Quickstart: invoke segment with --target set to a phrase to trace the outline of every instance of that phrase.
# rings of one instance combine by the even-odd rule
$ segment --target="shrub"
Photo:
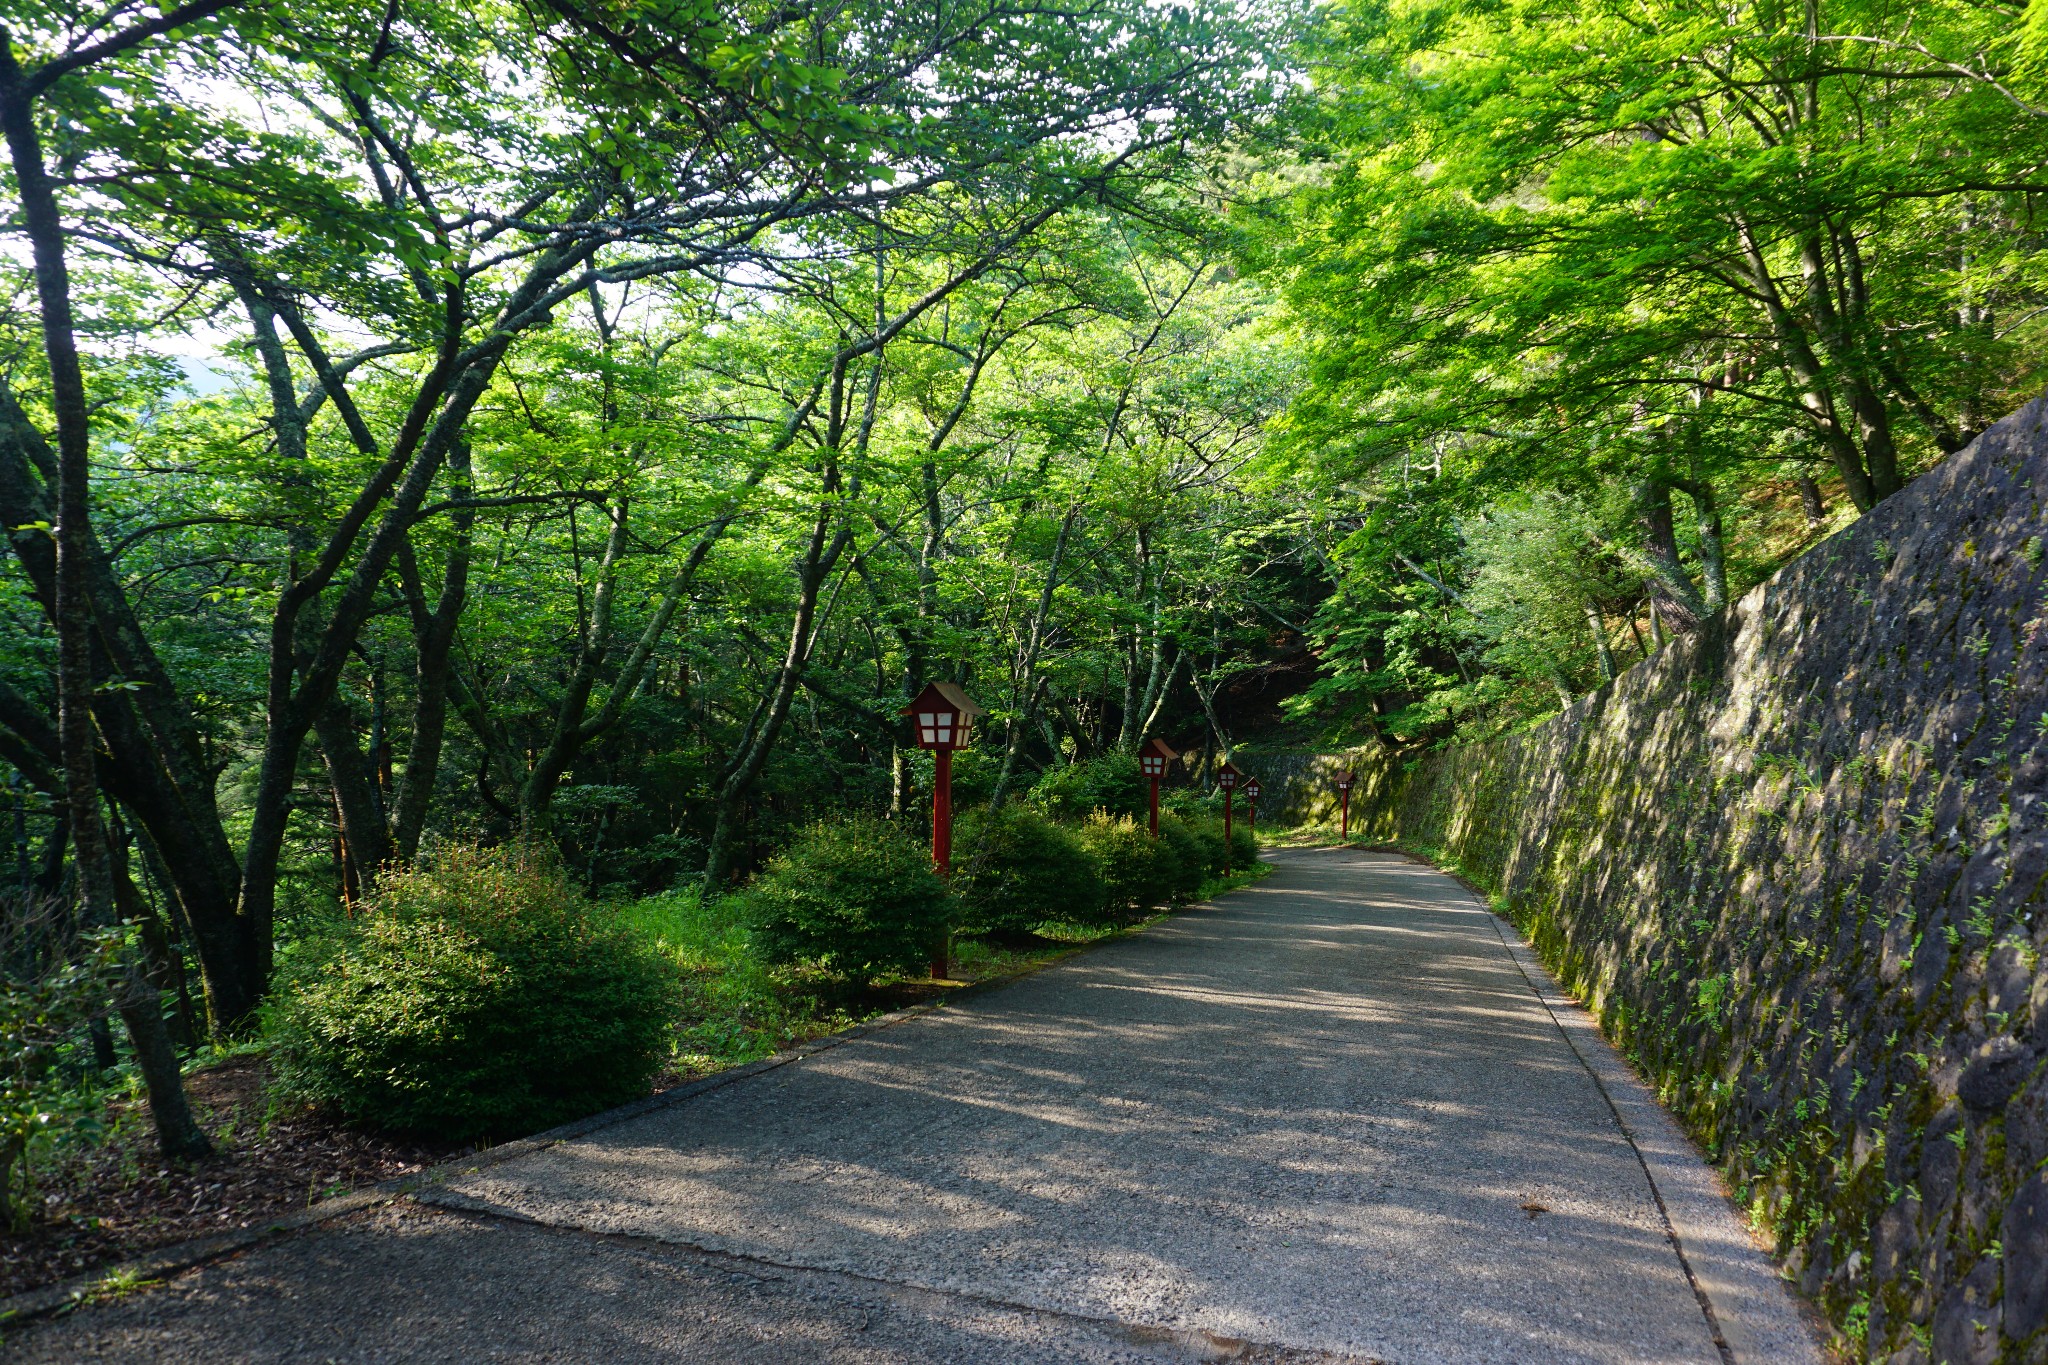
[[[837,975],[860,978],[920,970],[955,917],[957,902],[946,884],[932,868],[927,852],[891,824],[869,818],[814,825],[774,859],[747,894],[756,947],[772,962],[816,961]]]
[[[957,831],[955,884],[962,896],[964,926],[976,932],[1022,933],[1050,920],[1089,924],[1100,920],[1105,898],[1101,868],[1076,835],[1032,807],[1013,802],[993,811],[976,811],[962,818]]]
[[[1229,858],[1229,849],[1225,841],[1222,819],[1203,813],[1181,815],[1176,817],[1192,837],[1199,854],[1201,870],[1206,877],[1222,876]]]
[[[1258,859],[1259,846],[1253,829],[1241,817],[1233,821],[1230,837],[1230,866],[1233,871],[1242,872],[1254,866]]]
[[[1170,893],[1175,901],[1189,901],[1196,897],[1210,872],[1210,851],[1192,827],[1178,816],[1162,811],[1160,818],[1160,842],[1171,850]]]
[[[1213,857],[1209,865],[1210,875],[1219,875],[1223,870],[1224,840],[1223,801],[1220,793],[1205,794],[1182,788],[1163,801],[1195,829],[1208,846],[1213,840]],[[1246,803],[1240,800],[1235,805],[1231,834],[1229,865],[1235,871],[1244,871],[1256,861],[1258,848],[1257,840],[1248,823]]]
[[[68,956],[50,951],[66,935],[69,906],[55,899],[10,896],[0,923],[0,946],[12,970],[0,977],[0,1232],[26,1233],[38,1208],[32,1166],[38,1151],[64,1128],[89,1126],[98,1117],[90,1089],[68,1087],[56,1066],[62,1050],[92,1019],[105,1017],[108,999],[124,987],[125,963],[131,959],[135,933],[131,928],[88,930],[79,934]]]
[[[351,1119],[378,1127],[460,1140],[536,1131],[643,1095],[669,1050],[676,990],[673,970],[611,917],[581,898],[554,864],[529,848],[443,850],[430,866],[387,874],[361,919],[299,945],[288,959],[269,1017],[279,1079],[289,1094],[334,1105]]]
[[[1173,845],[1164,839],[1154,840],[1145,825],[1128,816],[1113,816],[1099,811],[1090,816],[1077,830],[1081,845],[1094,855],[1101,867],[1107,908],[1113,912],[1135,911],[1156,906],[1170,899],[1183,874]]]
[[[1059,820],[1080,821],[1098,809],[1111,814],[1141,818],[1148,812],[1149,789],[1134,755],[1114,754],[1053,769],[1044,774],[1032,789],[1029,799]]]

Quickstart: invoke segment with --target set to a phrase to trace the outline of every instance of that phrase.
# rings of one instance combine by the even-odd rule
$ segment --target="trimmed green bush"
[[[268,1019],[278,1079],[289,1094],[337,1107],[349,1119],[383,1129],[460,1140],[531,1133],[641,1096],[668,1054],[677,1010],[674,970],[608,914],[583,899],[553,862],[529,848],[443,850],[428,867],[387,873],[361,919],[299,945],[287,959]]]
[[[1170,895],[1174,901],[1190,901],[1196,897],[1209,873],[1209,850],[1191,826],[1173,813],[1161,811],[1159,832],[1160,841],[1171,850]]]
[[[1214,842],[1207,868],[1211,875],[1220,875],[1224,866],[1224,802],[1221,792],[1201,792],[1188,787],[1163,795],[1162,804],[1170,808],[1200,834],[1206,846]],[[1235,871],[1244,871],[1256,861],[1258,845],[1247,819],[1247,803],[1241,799],[1235,802],[1229,865]]]
[[[1225,841],[1222,821],[1205,813],[1180,815],[1176,817],[1192,836],[1199,853],[1201,871],[1207,877],[1222,876],[1229,858],[1229,850]]]
[[[756,948],[772,962],[814,961],[842,977],[865,979],[893,972],[912,973],[924,968],[941,934],[953,926],[959,902],[932,867],[928,852],[887,821],[863,818],[814,825],[771,862],[746,895]]]
[[[1149,806],[1149,786],[1134,755],[1113,754],[1046,771],[1031,790],[1029,799],[1060,821],[1079,822],[1098,809],[1116,815],[1144,818]]]
[[[1089,925],[1100,920],[1106,896],[1100,866],[1074,832],[1057,824],[1039,810],[1019,803],[1010,803],[994,811],[982,810],[964,815],[956,829],[956,886],[963,900],[963,927],[972,932],[1021,933],[1052,920]]]
[[[1107,909],[1113,913],[1127,913],[1155,907],[1171,900],[1183,876],[1173,844],[1164,839],[1153,840],[1146,825],[1128,816],[1113,816],[1098,810],[1079,826],[1077,833],[1081,843],[1101,865]]]
[[[1252,867],[1258,860],[1259,847],[1255,834],[1247,822],[1240,817],[1233,821],[1230,838],[1230,866],[1233,871],[1240,872]]]

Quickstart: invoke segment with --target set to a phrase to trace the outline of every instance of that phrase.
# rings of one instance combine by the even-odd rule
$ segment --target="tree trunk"
[[[58,639],[59,738],[65,798],[85,923],[102,925],[113,917],[113,879],[94,764],[95,741],[91,569],[97,553],[89,523],[89,417],[74,328],[60,214],[45,169],[29,97],[8,36],[0,32],[0,112],[33,261],[57,435],[54,622]],[[166,1157],[202,1156],[211,1148],[193,1122],[174,1052],[169,1047],[155,989],[137,977],[135,994],[155,1015],[130,1020],[159,1138]]]
[[[1671,607],[1676,608],[1687,630],[1693,629],[1709,613],[1704,598],[1681,561],[1676,540],[1669,482],[1661,476],[1652,475],[1643,479],[1638,486],[1637,504],[1645,555]]]
[[[358,746],[354,720],[346,704],[338,698],[324,710],[314,729],[333,791],[341,835],[359,892],[372,890],[377,874],[393,856],[384,816],[375,790],[373,769]]]
[[[1180,663],[1179,653],[1173,649],[1165,627],[1165,586],[1168,570],[1163,553],[1152,550],[1148,528],[1141,528],[1139,542],[1143,577],[1149,577],[1149,591],[1146,595],[1149,607],[1146,677],[1133,713],[1126,718],[1123,745],[1134,752],[1148,735],[1162,710]]]
[[[731,846],[738,830],[743,801],[773,750],[815,643],[813,627],[824,584],[852,536],[848,528],[826,540],[836,509],[829,503],[818,512],[808,550],[800,568],[797,607],[784,660],[778,670],[767,701],[720,784],[712,835],[708,846],[705,876],[708,887],[722,886],[731,872]]]
[[[262,983],[247,970],[252,956],[245,925],[236,916],[239,870],[220,819],[191,716],[150,645],[95,539],[91,572],[96,681],[122,677],[143,686],[97,690],[93,703],[102,750],[97,767],[97,779],[134,817],[163,855],[170,886],[194,932],[210,1009],[217,1025],[239,1020],[255,1005]],[[28,528],[57,519],[52,497],[58,461],[0,378],[0,517],[9,525]],[[36,600],[55,626],[56,568],[54,543],[39,530],[25,529],[11,535],[13,549]],[[53,768],[61,763],[56,731],[27,700],[0,684],[0,726],[13,732]]]
[[[415,704],[404,769],[393,794],[388,827],[392,856],[408,864],[416,855],[436,782],[445,736],[453,649],[458,625],[465,607],[474,518],[474,509],[463,507],[452,512],[453,538],[437,603],[428,610],[410,542],[401,547],[399,558],[401,580],[412,616],[415,642]],[[453,477],[452,494],[459,500],[470,496],[470,452],[467,440],[452,445],[448,464]]]
[[[612,618],[619,568],[628,538],[630,505],[622,495],[609,510],[610,519],[588,613],[580,636],[575,664],[557,709],[553,732],[547,745],[536,760],[520,797],[521,821],[533,827],[544,817],[546,806],[585,741],[582,732],[592,690],[611,643]]]
[[[798,566],[798,599],[788,647],[771,689],[719,784],[712,836],[707,850],[706,885],[715,889],[730,873],[730,851],[739,827],[743,803],[773,749],[809,662],[819,634],[818,612],[823,586],[854,539],[850,524],[827,536],[839,513],[842,488],[849,503],[857,503],[861,490],[860,464],[869,449],[878,414],[883,370],[882,343],[921,309],[921,305],[885,327],[882,296],[878,286],[875,332],[864,348],[849,348],[836,355],[827,377],[793,415],[775,449],[787,449],[823,391],[827,394],[827,419],[822,448],[821,500],[803,559]],[[859,422],[849,424],[848,367],[860,354],[872,354]],[[842,485],[841,458],[850,426],[855,473],[849,483]]]
[[[594,241],[570,241],[542,251],[501,304],[483,339],[465,348],[462,342],[471,304],[460,283],[451,283],[441,301],[441,336],[431,369],[423,376],[388,452],[326,537],[315,560],[281,592],[271,620],[263,750],[250,809],[238,908],[258,957],[251,967],[259,980],[268,982],[273,944],[277,874],[289,823],[298,761],[306,735],[327,705],[385,578],[452,446],[463,438],[470,413],[488,387],[515,336],[538,319],[547,291],[596,251]],[[309,654],[301,648],[300,617],[340,582]],[[336,387],[329,396],[353,414],[347,395]],[[359,443],[369,440],[357,416],[350,424]],[[595,211],[589,200],[577,212]]]
[[[1027,629],[1027,636],[1014,676],[1012,696],[1022,699],[1025,713],[1015,718],[1014,727],[1020,732],[1028,728],[1036,698],[1036,669],[1068,544],[1081,509],[1077,503],[1069,506],[1061,521],[1044,584]],[[1021,746],[1013,742],[1007,746],[1002,767],[990,795],[989,804],[992,809],[1002,805],[1013,782]]]
[[[1827,355],[1844,374],[1842,383],[1857,425],[1857,435],[1875,499],[1887,498],[1903,487],[1889,408],[1877,384],[1883,342],[1869,334],[1860,255],[1852,233],[1829,232],[1844,278],[1835,278],[1817,226],[1802,244],[1802,260],[1809,286],[1809,299]]]
[[[1702,470],[1695,450],[1694,476],[1680,486],[1694,506],[1697,555],[1700,563],[1701,603],[1707,615],[1720,611],[1728,602],[1728,583],[1726,571],[1723,525],[1714,486]]]
[[[131,994],[119,1011],[129,1033],[148,1096],[151,1115],[160,1150],[166,1158],[176,1160],[202,1160],[213,1155],[213,1146],[197,1122],[184,1087],[180,1064],[163,1017],[159,990],[138,975],[130,981]]]
[[[1795,479],[1809,532],[1817,532],[1825,526],[1826,508],[1818,483],[1809,475],[1801,474]]]
[[[1841,424],[1824,368],[1814,350],[1810,337],[1786,304],[1762,248],[1747,223],[1737,219],[1749,281],[1760,298],[1778,341],[1788,370],[1799,389],[1799,402],[1842,478],[1851,498],[1860,510],[1868,510],[1880,498],[1859,449]]]
[[[1613,682],[1617,675],[1615,662],[1603,617],[1596,605],[1587,602],[1583,609],[1596,650],[1600,680],[1604,684]]]
[[[1139,726],[1140,737],[1151,735],[1156,727],[1170,695],[1185,655],[1183,651],[1176,649],[1166,667],[1165,673],[1156,691],[1152,692]]]

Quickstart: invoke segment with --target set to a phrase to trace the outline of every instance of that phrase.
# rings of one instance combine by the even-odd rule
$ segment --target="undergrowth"
[[[915,976],[885,976],[853,986],[809,964],[770,965],[753,948],[744,898],[735,894],[705,899],[697,887],[642,898],[619,907],[618,922],[647,941],[676,965],[683,982],[681,1013],[672,1063],[674,1073],[701,1075],[754,1061],[804,1040],[828,1034],[905,1005],[942,996],[950,989]],[[1124,927],[1094,922],[1043,921],[1024,939],[957,937],[952,946],[953,980],[972,982],[1013,975],[1048,964],[1083,947],[1128,934],[1165,916],[1161,913]],[[1272,869],[1263,862],[1250,869],[1204,880],[1196,899],[1201,902],[1259,880]]]

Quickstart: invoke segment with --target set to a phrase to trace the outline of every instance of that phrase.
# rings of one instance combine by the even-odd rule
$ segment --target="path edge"
[[[943,999],[919,1003],[795,1045],[775,1053],[522,1138],[495,1145],[408,1175],[383,1181],[232,1233],[186,1240],[0,1300],[0,1333],[41,1317],[85,1306],[126,1286],[139,1286],[243,1252],[290,1234],[368,1209],[397,1202],[426,1190],[673,1105],[939,1009],[951,1002],[1019,981],[1065,957],[961,987]]]
[[[449,1182],[646,1115],[964,1001],[1017,983],[1097,949],[1140,936],[1175,918],[1214,906],[1218,897],[1169,910],[1120,934],[1077,946],[1074,950],[1021,969],[959,987],[941,998],[905,1007],[805,1041],[775,1053],[525,1137],[498,1144],[408,1175],[381,1182],[233,1232],[184,1240],[47,1285],[0,1299],[0,1337],[34,1320],[84,1307],[101,1299],[157,1283],[171,1275],[234,1256],[285,1236],[372,1208],[391,1204]],[[1253,882],[1221,894],[1234,895],[1258,883]]]
[[[1567,1043],[1599,1087],[1625,1137],[1637,1153],[1688,1276],[1701,1297],[1719,1346],[1736,1365],[1823,1365],[1827,1362],[1826,1331],[1816,1310],[1799,1298],[1738,1214],[1718,1174],[1618,1049],[1603,1035],[1591,1013],[1564,991],[1516,926],[1493,910],[1486,896],[1467,879],[1404,847],[1354,844],[1352,851],[1391,854],[1427,867],[1458,884],[1492,920],[1507,951]]]

